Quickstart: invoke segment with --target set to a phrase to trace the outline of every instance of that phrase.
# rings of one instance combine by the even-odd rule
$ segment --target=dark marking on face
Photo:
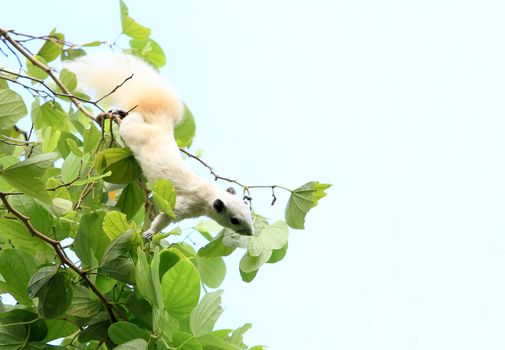
[[[216,199],[213,203],[213,208],[217,213],[221,213],[225,211],[226,207],[223,201],[219,199]]]
[[[231,194],[235,195],[236,193],[235,189],[232,187],[230,187],[226,189],[227,192]]]
[[[240,220],[236,218],[232,217],[230,220],[230,223],[233,225],[238,225],[240,224]]]

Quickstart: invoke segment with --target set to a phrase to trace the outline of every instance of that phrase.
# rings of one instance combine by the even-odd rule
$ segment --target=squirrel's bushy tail
[[[183,110],[182,102],[175,92],[153,68],[139,58],[127,54],[107,52],[95,53],[78,58],[65,64],[65,67],[77,75],[79,89],[91,94],[97,98],[104,96],[112,91],[119,85],[125,83],[103,101],[107,108],[113,107],[127,111],[136,106],[135,111],[143,115],[147,122],[156,123],[158,118],[169,119],[175,125],[181,117]],[[132,78],[124,82],[124,81],[133,74]]]

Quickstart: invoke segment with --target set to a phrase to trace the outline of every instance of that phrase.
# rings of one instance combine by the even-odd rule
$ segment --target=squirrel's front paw
[[[146,230],[142,235],[142,238],[145,240],[151,240],[153,236],[156,232],[155,232],[150,229]]]
[[[128,112],[120,109],[110,109],[107,113],[109,114],[118,116],[121,119],[125,118],[128,114]]]

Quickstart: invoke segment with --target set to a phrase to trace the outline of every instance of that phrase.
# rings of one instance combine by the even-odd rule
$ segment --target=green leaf
[[[251,236],[248,243],[248,253],[252,256],[269,255],[269,259],[273,249],[281,249],[287,243],[288,235],[288,229],[287,224],[281,221],[278,221],[274,223],[263,228],[263,230],[256,236]]]
[[[82,157],[79,157],[73,153],[69,153],[65,159],[62,166],[61,171],[62,180],[66,183],[75,180],[79,175],[81,169],[81,165]]]
[[[203,237],[209,241],[213,241],[213,233],[218,232],[223,228],[213,220],[201,220],[195,227],[195,228]]]
[[[8,86],[7,80],[3,79],[2,80],[2,75],[0,72],[0,89],[9,89],[9,84]]]
[[[79,57],[86,55],[86,53],[83,49],[79,48],[77,49],[64,49],[60,57],[62,61],[69,60],[73,60]]]
[[[18,158],[14,156],[5,156],[0,158],[0,169],[3,169],[15,164],[19,162]],[[0,177],[0,191],[5,192],[12,192],[16,190],[4,180]]]
[[[164,249],[160,252],[159,257],[159,278],[161,279],[166,272],[174,266],[182,259],[187,259],[183,252],[175,247],[171,247]]]
[[[16,345],[21,338],[24,342],[34,342],[43,340],[46,336],[48,332],[47,326],[43,320],[40,320],[37,314],[28,310],[20,309],[12,309],[11,311],[0,314],[0,344],[3,349],[11,349],[9,346]],[[25,347],[13,347],[12,349],[20,349]]]
[[[110,320],[100,320],[102,321],[97,321],[89,324],[88,327],[83,330],[81,330],[78,337],[78,341],[82,343],[86,343],[92,340],[105,341],[108,335],[107,330],[110,324]]]
[[[92,299],[90,296],[90,291],[86,288],[82,286],[73,286],[73,296],[71,304],[67,311],[69,315],[85,318],[94,316],[102,309],[102,305],[100,301],[95,298]]]
[[[135,267],[135,278],[138,292],[142,296],[154,306],[156,307],[160,306],[159,301],[160,301],[156,293],[155,283],[160,284],[158,275],[153,278],[152,272],[147,260],[145,253],[138,247],[137,252],[138,258]]]
[[[97,155],[95,163],[97,171],[101,174],[111,171],[111,175],[105,178],[106,181],[111,183],[124,184],[128,183],[138,178],[141,173],[141,169],[130,150],[126,148],[114,148],[112,149],[107,149],[101,152]]]
[[[54,222],[53,215],[46,209],[47,207],[40,204],[32,198],[22,195],[24,196],[16,196],[11,198],[10,201],[12,206],[26,216],[30,217],[30,223],[40,232],[47,236],[52,238],[56,238],[54,235]]]
[[[134,275],[134,264],[132,260],[128,257],[123,256],[117,258],[102,265],[101,272],[106,274],[111,277],[121,282],[129,284],[133,284],[135,282]]]
[[[105,216],[105,212],[101,211],[90,213],[82,216],[72,248],[80,259],[84,266],[89,267],[94,267],[101,259],[110,241],[109,237],[103,232],[102,225]]]
[[[82,44],[83,47],[94,47],[99,46],[103,43],[102,42],[97,40],[97,41],[90,42],[85,44]]]
[[[223,243],[224,233],[223,235],[224,229],[214,240],[210,242],[205,246],[199,249],[198,256],[202,257],[211,258],[222,256],[228,256],[237,248],[228,246]]]
[[[66,69],[63,69],[60,73],[59,77],[61,81],[65,86],[68,90],[72,92],[77,86],[77,82],[76,75],[72,72]]]
[[[179,147],[182,148],[186,148],[191,146],[193,139],[195,135],[195,129],[196,131],[195,123],[193,115],[187,106],[188,105],[184,105],[184,112],[181,120],[176,126],[174,132],[174,136]]]
[[[132,316],[136,318],[136,323],[148,329],[153,329],[153,331],[156,331],[155,327],[153,327],[153,308],[151,304],[137,293],[131,293],[128,297],[124,303],[124,306],[130,311]],[[137,288],[138,286],[138,279],[136,276]]]
[[[282,260],[285,256],[288,248],[288,244],[286,241],[286,243],[282,248],[273,250],[270,259],[266,262],[269,263],[275,263]]]
[[[1,217],[0,220],[0,246],[11,246],[18,248],[35,257],[36,260],[45,262],[53,258],[54,252],[52,248],[37,238],[33,236],[21,222],[8,219]]]
[[[243,344],[243,336],[252,326],[250,323],[246,323],[241,327],[233,331],[230,338],[230,342],[235,345],[240,346],[244,345]]]
[[[193,335],[197,337],[206,333],[211,332],[215,324],[223,311],[221,304],[221,296],[224,292],[220,290],[214,292],[208,293],[204,296],[197,307],[191,312],[189,322]]]
[[[288,227],[284,221],[278,221],[264,228],[261,232],[260,237],[263,242],[267,245],[273,249],[281,249],[287,242],[289,233]]]
[[[55,318],[65,313],[72,300],[72,291],[70,282],[68,281],[64,272],[59,272],[52,277],[49,281],[40,288],[36,295],[39,298],[38,311],[41,316],[45,318]]]
[[[297,229],[304,229],[305,217],[309,210],[316,206],[319,199],[324,197],[327,194],[323,191],[327,189],[332,185],[328,184],[322,184],[316,181],[306,183],[306,184],[292,191],[291,195],[288,201],[285,214],[286,223],[291,227]]]
[[[59,130],[54,130],[54,128],[50,127],[44,128],[40,134],[40,136],[42,143],[42,152],[44,153],[48,153],[53,152],[57,149],[56,148],[61,135],[61,131]]]
[[[37,295],[44,286],[55,276],[58,271],[58,266],[54,265],[50,266],[45,266],[41,268],[34,274],[32,276],[29,281],[29,293],[32,298],[37,296]]]
[[[251,236],[247,236],[239,234],[230,229],[226,228],[225,227],[222,231],[223,237],[222,243],[226,246],[231,248],[235,248],[239,247],[242,248],[246,248],[251,238]],[[260,232],[259,230],[255,229],[254,228],[253,232]],[[258,226],[253,224],[253,228],[254,227]]]
[[[89,156],[88,154],[84,155],[80,148],[77,144],[74,139],[67,139],[66,141],[69,149],[73,154],[81,158],[85,164],[89,160]]]
[[[121,22],[122,28],[122,33],[132,38],[139,39],[147,39],[151,33],[150,29],[139,24],[131,17],[129,16],[129,12],[127,7],[123,0],[121,0],[120,3]]]
[[[47,194],[45,186],[40,179],[30,176],[30,173],[26,173],[19,176],[17,176],[14,174],[2,172],[0,175],[5,181],[19,191],[24,193],[25,195],[30,196],[41,201],[46,204],[51,204],[51,197]]]
[[[27,60],[26,63],[27,71],[28,75],[34,78],[38,79],[43,80],[48,77],[48,73],[42,69],[37,66],[34,65],[31,61]],[[35,54],[34,58],[41,63],[47,67],[47,62],[42,56],[36,55]]]
[[[158,205],[159,209],[170,217],[175,219],[175,214],[173,211],[174,206],[175,208],[176,198],[175,189],[170,181],[166,179],[158,179],[150,187],[152,191],[154,201]]]
[[[32,104],[32,114],[31,114],[35,129],[38,130],[43,129],[48,127],[52,127],[56,130],[67,131],[67,126],[68,122],[67,117],[67,113],[63,109],[60,104],[54,101],[48,101],[41,105],[39,105],[37,98]]]
[[[159,310],[164,310],[161,312],[165,313],[164,306],[164,302],[162,290],[161,285],[161,278],[159,277],[160,257],[159,249],[157,246],[154,251],[153,257],[151,263],[150,270],[151,268],[151,275],[152,285],[156,302],[151,305],[155,306]]]
[[[103,223],[103,230],[111,240],[112,240],[121,235],[131,228],[133,228],[128,222],[126,215],[118,211],[109,211],[105,216]]]
[[[248,252],[251,256],[258,256],[264,253],[265,250],[272,250],[269,246],[264,243],[260,238],[260,236],[251,236],[249,240],[247,248]]]
[[[176,265],[165,273],[161,283],[165,306],[170,315],[176,318],[180,319],[188,316],[192,310],[198,303],[200,292],[200,280],[198,272],[192,263],[187,260],[180,260]]]
[[[256,276],[258,272],[258,270],[255,270],[251,272],[245,272],[241,270],[240,271],[241,277],[243,281],[248,283],[252,281]]]
[[[3,173],[6,173],[14,175],[20,175],[25,172],[29,172],[33,176],[38,177],[42,176],[49,167],[51,167],[53,162],[58,156],[56,153],[48,153],[35,156],[17,163],[3,170]]]
[[[218,288],[224,280],[226,273],[226,266],[222,257],[209,258],[201,257],[197,257],[195,260],[197,267],[201,277],[202,282],[206,285],[211,288]]]
[[[102,264],[105,264],[120,257],[125,254],[129,252],[129,250],[133,247],[134,231],[130,229],[125,232],[111,241],[107,247],[103,256]]]
[[[202,346],[197,339],[196,339],[189,333],[178,331],[180,332],[176,332],[173,336],[173,342],[175,346],[176,346],[178,350],[203,350]]]
[[[28,294],[28,284],[31,277],[35,272],[37,268],[37,265],[34,257],[22,250],[18,249],[5,249],[0,252],[0,273],[3,278],[0,282],[0,290],[9,293],[20,303],[26,305],[31,305],[32,302]]]
[[[114,343],[119,345],[130,341],[138,338],[143,339],[147,341],[150,337],[149,332],[132,323],[123,321],[119,321],[111,325],[108,329],[108,333],[110,338]]]
[[[166,59],[163,51],[160,45],[155,41],[149,38],[147,39],[134,39],[130,40],[131,49],[125,50],[126,52],[137,56],[145,60],[145,61],[158,69],[162,67],[166,64]]]
[[[48,342],[56,339],[61,338],[74,334],[79,328],[74,324],[70,322],[63,320],[54,319],[50,320],[44,320],[46,324],[48,329],[48,333],[43,341],[43,342],[47,343]]]
[[[90,125],[88,128],[84,129],[83,136],[83,151],[84,153],[88,153],[94,150],[97,145],[98,145],[101,138],[101,133],[94,125]]]
[[[24,152],[32,150],[32,147],[35,147],[37,143],[36,141],[32,141],[25,143],[24,136],[13,127],[5,129],[0,129],[0,139],[1,139],[13,144],[8,144],[4,142],[0,142],[0,156],[12,155],[16,155],[16,159],[18,162],[18,156]],[[35,150],[31,152],[33,153]],[[30,144],[30,146],[27,145]]]
[[[120,345],[112,349],[119,350],[147,350],[148,346],[148,343],[143,339],[138,338],[127,342]]]
[[[71,154],[71,151],[68,145],[68,141],[69,139],[73,139],[76,143],[78,145],[82,145],[82,141],[81,141],[74,135],[68,132],[62,130],[60,138],[58,141],[57,150],[59,153],[63,158],[67,157],[70,152]]]
[[[202,344],[205,349],[208,348],[219,350],[242,350],[242,348],[231,343],[222,338],[218,337],[214,332],[211,333],[208,333],[198,337],[199,342]]]
[[[71,186],[80,186],[84,185],[88,183],[96,183],[98,179],[99,180],[108,176],[112,173],[110,171],[101,175],[95,176],[91,176],[84,179],[75,181]]]
[[[106,249],[102,259],[102,271],[112,277],[126,283],[133,283],[134,279],[134,266],[133,262],[129,257],[129,251],[133,248],[135,235],[134,231],[131,229],[112,240]]]
[[[67,214],[72,211],[73,207],[73,203],[69,200],[62,198],[53,198],[52,201],[52,208],[57,215],[62,216],[66,215]]]
[[[246,273],[251,273],[258,269],[265,263],[270,259],[272,252],[273,251],[269,249],[265,249],[260,256],[253,256],[248,253],[245,254],[240,261],[239,268],[240,266],[240,270]]]
[[[0,129],[5,129],[11,127],[19,120],[24,117],[27,113],[27,109],[25,104],[21,96],[17,93],[11,90],[7,89],[0,89]]]
[[[131,220],[139,210],[143,206],[145,202],[145,193],[144,191],[137,182],[130,182],[122,191],[117,201],[116,206],[118,208],[125,214],[127,220]]]
[[[262,230],[256,235],[250,237],[247,247],[247,253],[242,258],[239,265],[243,281],[250,282],[256,275],[257,271],[260,267],[271,259],[273,251],[276,249],[282,249],[287,244],[288,234],[288,228],[285,222],[279,221],[267,226],[261,223]]]
[[[56,33],[54,28],[47,38],[44,44],[39,51],[37,55],[44,58],[46,62],[50,62],[56,59],[61,54],[62,50],[62,42],[64,39],[64,35],[60,33]]]

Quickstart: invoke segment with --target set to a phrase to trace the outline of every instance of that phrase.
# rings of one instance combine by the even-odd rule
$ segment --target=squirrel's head
[[[230,188],[225,191],[220,191],[217,198],[212,203],[211,213],[209,216],[222,226],[230,229],[242,235],[252,235],[253,231],[252,226],[252,217],[248,206],[238,198],[234,196],[235,192],[233,188]]]

